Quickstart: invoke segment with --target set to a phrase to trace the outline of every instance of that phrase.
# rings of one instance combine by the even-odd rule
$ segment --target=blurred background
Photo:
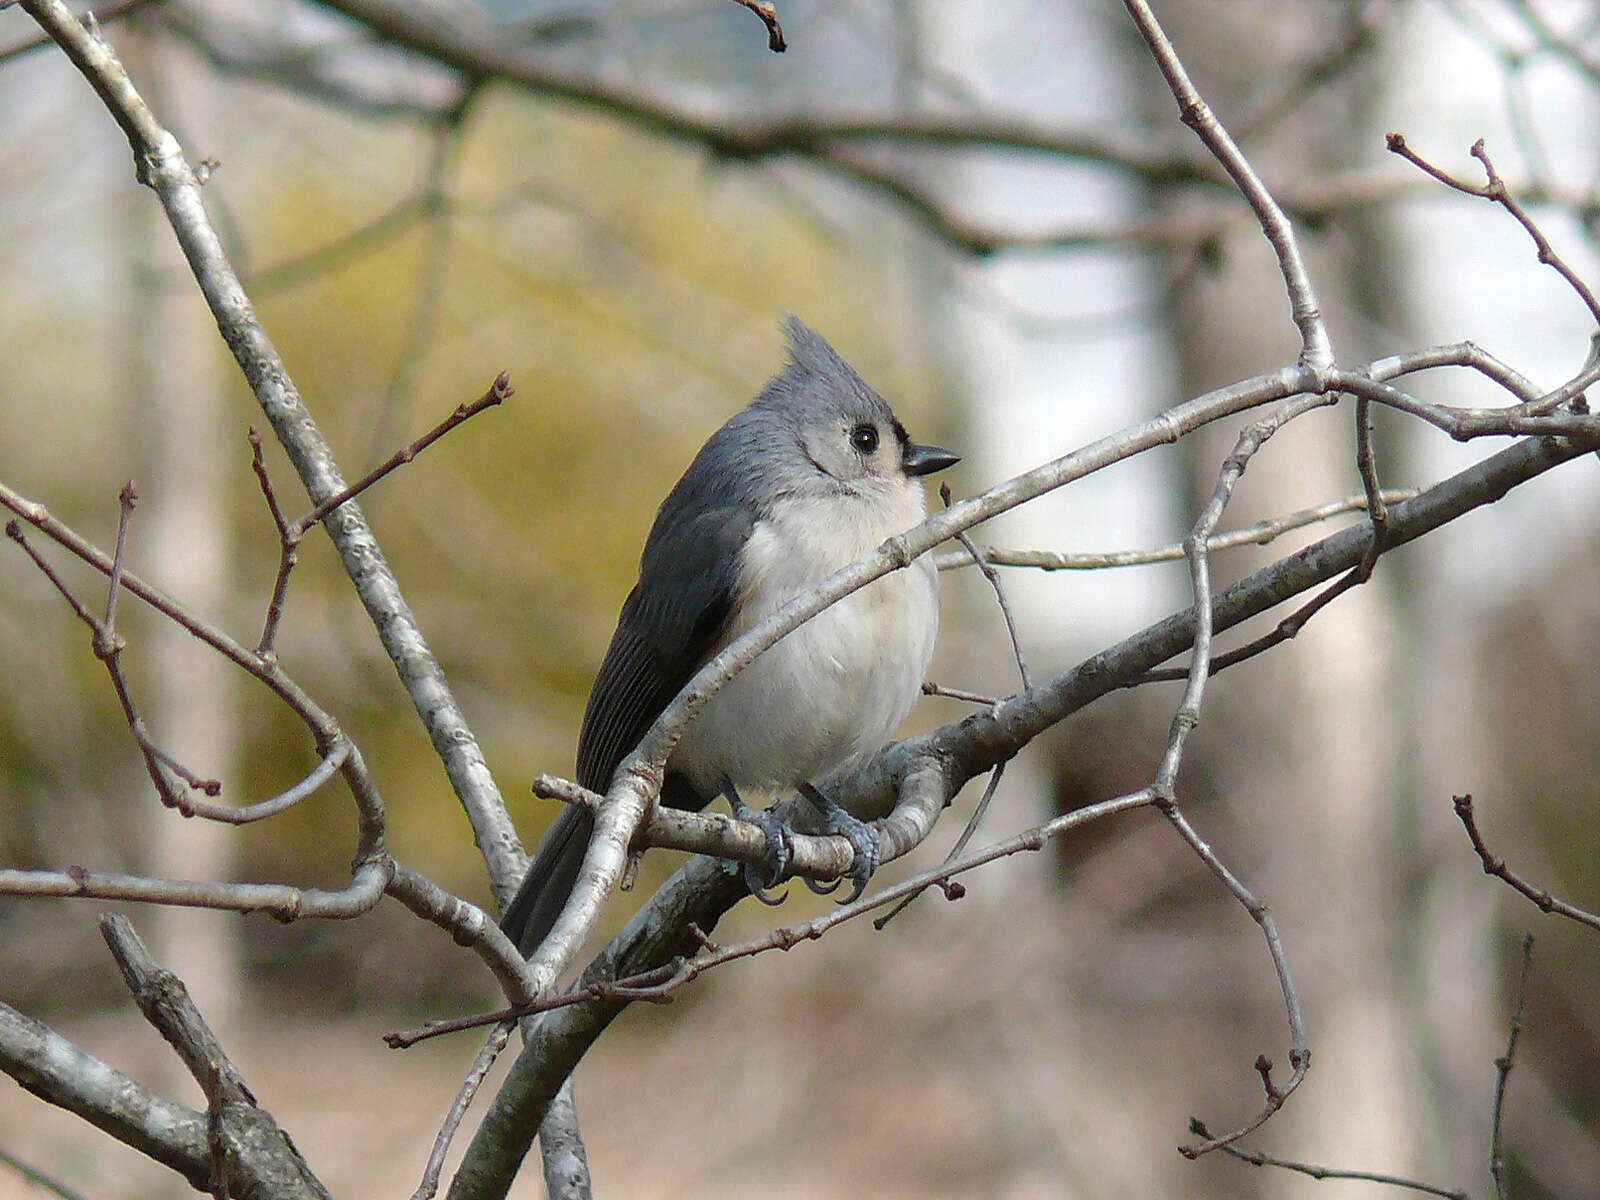
[[[1299,346],[1270,249],[1187,130],[1120,6],[1107,0],[960,5],[927,0],[783,1],[787,54],[769,54],[760,21],[727,0],[461,0],[402,6],[441,31],[434,45],[395,46],[379,0],[281,4],[175,0],[103,8],[104,31],[192,161],[215,157],[206,200],[262,319],[351,479],[510,370],[518,393],[380,484],[362,501],[531,846],[553,809],[527,793],[534,774],[569,771],[581,710],[656,505],[704,438],[781,364],[780,314],[803,316],[889,398],[915,435],[965,453],[951,485],[966,495],[1209,388],[1292,362]],[[1524,931],[1538,939],[1501,1134],[1518,1198],[1594,1197],[1600,1184],[1600,935],[1542,914],[1483,873],[1450,809],[1452,793],[1473,793],[1488,843],[1531,879],[1597,909],[1600,543],[1594,462],[1583,458],[1380,563],[1376,576],[1279,649],[1216,678],[1183,780],[1185,804],[1216,850],[1275,910],[1304,999],[1315,1063],[1306,1085],[1248,1145],[1307,1163],[1404,1175],[1486,1197],[1496,1056],[1504,1053]],[[1258,1109],[1257,1053],[1287,1069],[1283,1006],[1258,930],[1154,814],[1142,813],[971,875],[961,904],[926,896],[880,934],[860,923],[786,955],[733,965],[664,1007],[628,1012],[579,1069],[578,1098],[599,1190],[618,1196],[963,1196],[1360,1196],[1381,1190],[1174,1153],[1192,1114],[1221,1131]],[[1470,338],[1547,388],[1581,367],[1593,322],[1504,211],[1445,191],[1384,151],[1386,131],[1471,180],[1478,136],[1573,268],[1599,284],[1600,18],[1586,0],[1164,0],[1155,6],[1195,82],[1296,221],[1341,364]],[[111,120],[77,73],[17,8],[0,14],[0,478],[105,547],[115,539],[118,487],[139,479],[131,569],[253,645],[278,561],[275,533],[252,476],[245,430],[265,426]],[[383,1031],[495,1004],[479,961],[389,902],[344,925],[130,908],[160,959],[183,975],[254,1089],[337,1195],[407,1195],[477,1044],[471,1036],[388,1052]],[[12,545],[0,567],[0,864],[329,885],[343,879],[355,839],[350,803],[337,787],[273,821],[235,831],[182,820],[156,803],[85,629]],[[395,854],[480,905],[491,898],[469,827],[335,557],[316,533],[303,545],[279,648],[285,668],[359,741],[384,793]],[[290,785],[315,761],[304,729],[181,632],[126,604],[127,670],[155,736],[242,803]],[[191,1105],[200,1094],[131,1005],[85,902],[0,900],[0,999]],[[1184,537],[1237,431],[1229,427],[1126,463],[977,531],[980,542],[1067,552],[1151,547]],[[1109,697],[1037,742],[1006,772],[982,835],[993,838],[1147,781],[1179,694],[1166,685]],[[1185,570],[1181,568],[1005,575],[1034,674],[1059,671],[1185,603]],[[8,1083],[0,1084],[0,1148],[94,1198],[180,1195],[177,1179]],[[1227,528],[1357,493],[1348,404],[1294,425],[1253,462]],[[993,695],[1016,689],[1016,668],[984,580],[949,571],[936,682]],[[1492,450],[1380,416],[1384,483],[1423,487]],[[925,868],[946,852],[980,789],[975,782],[924,849],[886,875]],[[779,913],[735,911],[719,937],[798,919],[822,903],[799,890]],[[545,82],[505,80],[472,64],[462,45],[525,56]],[[1328,530],[1218,557],[1223,583]],[[1498,403],[1475,378],[1416,380],[1431,400]],[[788,141],[756,152],[715,132],[787,121]],[[816,138],[808,122],[868,117],[884,136]],[[267,460],[291,514],[304,494],[273,445]],[[933,697],[911,719],[927,729],[967,710]],[[104,585],[61,562],[92,607]],[[647,860],[640,894],[673,866],[665,853]],[[0,1166],[0,1195],[31,1194]]]

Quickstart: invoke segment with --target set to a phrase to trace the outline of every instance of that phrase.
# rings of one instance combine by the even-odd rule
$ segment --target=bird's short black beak
[[[961,461],[960,456],[940,447],[928,445],[909,444],[905,449],[902,460],[904,472],[909,476],[926,476],[946,469]]]

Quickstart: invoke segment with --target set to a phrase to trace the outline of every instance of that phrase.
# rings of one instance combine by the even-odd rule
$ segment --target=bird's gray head
[[[763,466],[771,468],[769,501],[777,494],[852,494],[868,498],[881,497],[905,487],[909,478],[933,473],[959,461],[958,456],[940,448],[914,444],[889,406],[823,338],[792,315],[784,321],[791,359],[732,425],[744,425],[743,434],[758,439]]]
[[[913,444],[886,402],[818,335],[792,315],[784,323],[791,359],[751,402],[712,435],[659,509],[652,542],[662,530],[728,507],[763,516],[786,499],[859,499],[878,506],[895,500],[912,512],[911,524],[922,510],[922,494],[914,479],[951,466],[960,458],[942,448]]]

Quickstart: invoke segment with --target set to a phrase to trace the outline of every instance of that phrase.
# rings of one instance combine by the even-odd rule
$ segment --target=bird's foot
[[[820,833],[843,836],[850,844],[854,853],[849,876],[852,882],[852,890],[839,904],[848,904],[859,898],[881,862],[881,850],[877,835],[869,825],[848,813],[807,781],[799,785],[798,790],[821,814]],[[816,893],[826,895],[835,891],[843,877],[830,883],[820,885],[808,878],[805,883]]]
[[[777,906],[787,898],[787,891],[774,896],[770,890],[784,879],[792,856],[792,844],[789,829],[770,811],[758,811],[748,807],[729,780],[724,787],[734,818],[754,825],[766,835],[766,859],[760,866],[748,863],[742,865],[743,880],[751,895],[765,905]]]

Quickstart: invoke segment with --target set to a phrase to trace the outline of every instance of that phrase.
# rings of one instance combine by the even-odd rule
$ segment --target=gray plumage
[[[926,499],[919,477],[958,461],[949,451],[913,444],[887,404],[820,336],[792,316],[785,323],[791,359],[750,404],[714,433],[661,505],[641,557],[639,581],[624,604],[614,637],[591,690],[578,745],[577,782],[604,793],[618,765],[697,670],[717,651],[794,596],[922,520]],[[661,800],[675,807],[700,809],[731,784],[767,792],[823,780],[863,761],[883,746],[918,697],[938,628],[937,582],[926,557],[845,598],[781,640],[725,686],[692,723],[669,759]],[[594,822],[586,809],[565,808],[544,838],[501,925],[527,955],[537,949],[571,893]]]

